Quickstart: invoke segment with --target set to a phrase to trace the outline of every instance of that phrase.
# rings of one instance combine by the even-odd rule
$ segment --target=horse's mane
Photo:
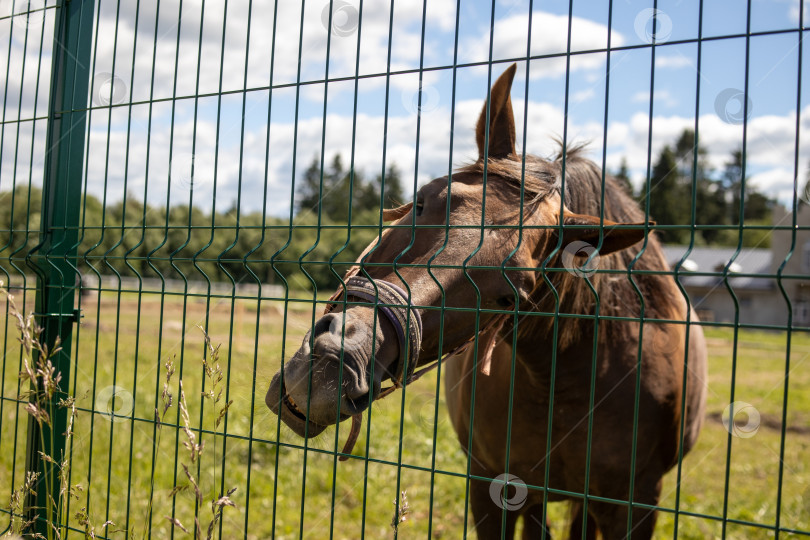
[[[677,319],[681,317],[678,308],[681,304],[677,287],[669,275],[635,274],[636,270],[669,270],[659,242],[653,233],[645,241],[609,255],[599,257],[599,270],[627,270],[642,248],[644,254],[632,265],[633,275],[595,272],[589,278],[598,295],[600,303],[599,316],[641,317],[641,303],[632,281],[636,284],[644,299],[644,318]],[[564,167],[564,204],[573,213],[597,216],[602,215],[602,170],[597,164],[583,156],[584,144],[566,148],[561,146],[559,153],[549,160],[529,155],[523,156],[487,160],[487,175],[509,183],[513,187],[524,186],[526,205],[537,204],[554,191],[559,191]],[[593,315],[595,311],[595,295],[580,276],[564,271],[554,271],[546,274],[559,297],[559,313]],[[604,218],[616,222],[644,222],[645,216],[634,199],[607,173],[604,177]],[[591,324],[589,318],[559,317],[558,340],[561,349],[581,340],[583,324]],[[538,279],[538,285],[530,300],[538,312],[552,314],[556,312],[554,296],[543,279]],[[555,317],[545,315],[529,317],[521,322],[519,332],[523,335],[551,334]],[[632,332],[635,325],[602,320],[600,324],[600,336],[615,339],[626,333]],[[547,264],[547,268],[562,268],[561,248]],[[464,172],[483,173],[484,163],[480,160],[464,168]]]

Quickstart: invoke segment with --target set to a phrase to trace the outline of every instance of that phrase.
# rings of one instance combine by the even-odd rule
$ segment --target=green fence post
[[[77,249],[89,84],[94,5],[94,0],[66,0],[57,8],[54,38],[41,216],[40,242],[28,255],[29,261],[38,273],[36,308],[38,323],[43,329],[40,340],[51,348],[58,336],[63,350],[52,359],[57,372],[61,374],[60,391],[53,396],[51,427],[44,426],[41,433],[38,424],[29,417],[26,459],[26,471],[39,471],[42,476],[34,495],[26,502],[28,518],[37,520],[33,530],[49,538],[54,534],[47,521],[49,516],[57,527],[61,520],[57,507],[50,516],[45,514],[49,497],[58,503],[60,490],[57,466],[40,458],[39,452],[43,451],[58,461],[64,457],[68,410],[57,406],[59,399],[66,397],[69,385],[72,326],[78,315],[74,310],[76,279]]]

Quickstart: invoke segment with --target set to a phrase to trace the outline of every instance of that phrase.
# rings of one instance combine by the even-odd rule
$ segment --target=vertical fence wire
[[[684,263],[692,252],[695,246],[697,198],[698,166],[698,156],[700,133],[699,113],[701,100],[700,85],[701,81],[700,76],[702,64],[703,10],[703,4],[701,0],[699,8],[698,19],[696,57],[695,112],[694,132],[695,136],[695,144],[692,150],[694,157],[692,167],[692,194],[690,219],[691,223],[689,243],[685,252],[673,269],[677,286],[685,301],[687,311],[685,325],[685,343],[689,345],[692,329],[692,315],[693,311],[692,302],[682,282],[679,278]],[[676,477],[673,534],[674,539],[678,537],[681,497],[681,488],[683,468],[686,409],[686,402],[681,403],[678,442],[678,459]],[[684,349],[684,373],[688,373],[690,368],[688,346]],[[683,378],[682,391],[685,395],[687,387],[687,378]]]
[[[788,422],[787,415],[789,400],[791,365],[791,350],[793,334],[793,307],[791,299],[785,288],[782,277],[785,268],[788,262],[794,255],[797,238],[799,203],[799,187],[800,167],[799,162],[800,140],[800,114],[796,114],[795,141],[793,161],[793,194],[790,239],[790,245],[787,253],[777,269],[777,285],[786,303],[787,317],[787,324],[785,344],[785,361],[779,453],[778,483],[775,513],[775,536],[778,540],[781,531],[784,472],[785,472],[786,434]],[[799,31],[797,35],[797,68],[796,111],[801,111],[802,98],[801,94],[802,82],[803,34],[800,30],[804,20],[804,4],[799,7]]]
[[[732,359],[730,382],[730,409],[729,416],[732,420],[735,416],[735,403],[739,346],[740,308],[740,303],[737,293],[733,288],[729,280],[729,272],[731,266],[740,254],[743,246],[745,188],[746,183],[745,168],[745,159],[747,147],[748,122],[747,115],[748,103],[746,99],[743,104],[742,165],[740,188],[741,192],[738,211],[739,230],[737,246],[732,256],[722,270],[723,276],[723,282],[734,304]],[[730,429],[727,438],[726,462],[724,485],[722,521],[722,536],[726,538],[728,527],[728,513],[733,434]],[[750,58],[751,6],[750,1],[747,5],[746,18],[745,54],[745,68],[744,79],[745,95],[748,95]]]
[[[272,88],[276,46],[275,39],[278,5],[278,1],[274,0],[273,11],[274,10],[269,68],[267,110],[265,141],[264,170],[264,177],[267,178],[269,170],[270,143],[272,112],[272,99],[273,93]],[[254,427],[256,419],[256,393],[257,381],[254,377],[251,389],[251,398],[248,440],[247,472],[245,492],[245,507],[244,530],[249,530],[249,519],[251,484],[254,442]],[[262,308],[262,286],[261,279],[249,267],[247,259],[265,243],[266,229],[262,227],[260,233],[260,238],[257,244],[245,254],[245,264],[258,285],[259,292],[257,302],[253,354],[253,361],[252,368],[254,374],[258,371],[260,326]],[[267,215],[268,182],[265,181],[263,186],[262,217]],[[247,80],[244,85],[247,87]]]

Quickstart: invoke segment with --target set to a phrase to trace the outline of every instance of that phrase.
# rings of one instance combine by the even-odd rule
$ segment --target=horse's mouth
[[[270,410],[278,415],[283,422],[299,436],[303,438],[311,438],[317,436],[329,426],[319,424],[309,419],[305,411],[292,397],[287,391],[285,385],[282,384],[280,374],[276,374],[271,383],[266,396],[265,401]]]
[[[300,409],[298,407],[292,397],[286,392],[286,388],[283,385],[282,388],[283,395],[282,402],[292,414],[303,421],[307,421],[306,414]]]

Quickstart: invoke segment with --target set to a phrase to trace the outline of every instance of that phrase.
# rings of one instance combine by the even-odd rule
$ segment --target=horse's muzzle
[[[287,392],[285,386],[282,382],[280,373],[277,373],[273,378],[265,398],[265,402],[270,409],[281,418],[284,423],[298,435],[303,438],[308,438],[315,437],[329,426],[318,424],[308,420],[306,413],[307,403],[300,403],[294,400]]]

